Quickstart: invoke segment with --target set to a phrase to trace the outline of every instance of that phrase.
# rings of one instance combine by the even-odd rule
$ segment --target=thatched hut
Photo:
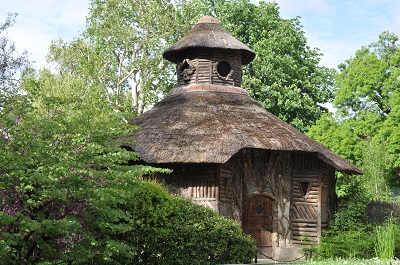
[[[127,147],[138,152],[144,162],[154,165],[173,169],[173,174],[161,176],[172,192],[213,209],[222,215],[240,221],[244,231],[252,236],[257,242],[260,257],[267,256],[280,260],[290,260],[299,256],[298,250],[310,242],[318,242],[322,229],[326,228],[335,207],[335,170],[351,174],[362,174],[359,169],[327,148],[313,140],[267,111],[241,87],[242,66],[251,62],[255,57],[255,53],[248,47],[236,39],[213,18],[203,17],[186,35],[163,54],[164,58],[177,64],[178,87],[174,89],[161,101],[150,110],[133,120],[132,124],[137,125],[141,128],[126,139],[132,139],[132,145]]]

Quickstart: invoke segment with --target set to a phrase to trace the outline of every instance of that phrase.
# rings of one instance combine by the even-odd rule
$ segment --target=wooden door
[[[244,214],[243,227],[244,232],[250,235],[256,241],[258,250],[265,255],[270,255],[272,248],[272,222],[273,218],[272,211],[272,203],[270,198],[262,195],[252,196],[253,197],[248,198]]]

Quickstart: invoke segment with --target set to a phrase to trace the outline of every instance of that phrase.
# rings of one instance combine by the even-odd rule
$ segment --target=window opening
[[[195,67],[194,66],[190,64],[188,59],[184,59],[183,62],[178,65],[178,70],[182,75],[184,81],[188,81],[191,79],[191,75],[193,75],[195,71]]]
[[[305,197],[307,194],[309,189],[310,183],[311,182],[300,182],[301,189],[303,197]]]
[[[220,77],[221,78],[226,80],[230,78],[230,77],[233,73],[233,71],[231,65],[226,61],[221,61],[216,65],[216,69],[218,74]]]
[[[258,205],[255,210],[257,211],[255,212],[259,215],[260,215],[264,212],[264,208],[260,205]]]

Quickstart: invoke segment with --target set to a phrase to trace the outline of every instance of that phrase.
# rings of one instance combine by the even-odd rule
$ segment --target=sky
[[[400,36],[400,0],[276,0],[280,9],[281,17],[287,19],[299,16],[309,46],[319,48],[323,54],[320,64],[324,66],[336,68],[339,64],[353,56],[358,49],[377,41],[379,36],[383,31],[387,30]],[[26,50],[30,56],[31,60],[36,61],[35,68],[42,68],[45,64],[45,58],[51,41],[61,38],[66,41],[70,41],[84,31],[89,7],[89,0],[0,0],[0,23],[4,22],[8,12],[18,13],[14,26],[7,31],[10,38],[15,42],[17,50],[21,51]]]

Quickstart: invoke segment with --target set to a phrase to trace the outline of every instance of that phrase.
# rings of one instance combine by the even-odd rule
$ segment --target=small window
[[[226,80],[229,79],[233,72],[231,65],[226,61],[221,61],[216,65],[216,69],[219,76],[221,78]]]
[[[302,192],[303,197],[306,197],[307,196],[310,184],[310,182],[300,182],[300,184]]]
[[[255,210],[257,211],[255,212],[259,215],[260,215],[264,212],[264,208],[260,205],[258,205]]]
[[[188,59],[184,59],[178,66],[178,70],[181,74],[184,81],[188,81],[191,79],[191,75],[193,75],[195,71],[195,68],[191,63],[190,64]]]

